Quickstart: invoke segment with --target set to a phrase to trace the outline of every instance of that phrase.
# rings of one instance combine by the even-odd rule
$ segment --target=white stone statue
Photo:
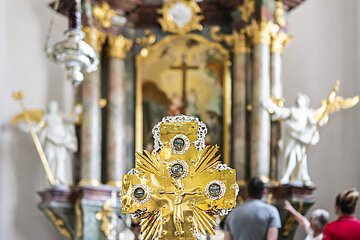
[[[286,108],[278,105],[271,101],[264,102],[264,106],[272,115],[272,120],[283,120],[286,126],[285,131],[285,137],[283,153],[284,159],[287,163],[285,172],[280,181],[282,184],[295,183],[302,183],[308,186],[312,186],[313,183],[308,172],[307,159],[307,151],[309,146],[315,145],[319,142],[320,136],[318,130],[319,125],[315,115],[315,111],[310,106],[309,96],[298,94],[294,107]]]
[[[77,151],[77,141],[74,124],[75,122],[73,119],[64,117],[59,110],[59,106],[57,102],[53,101],[49,103],[47,112],[44,115],[42,121],[43,128],[40,129],[39,134],[39,138],[41,142],[48,160],[51,169],[55,178],[56,184],[65,185],[71,185],[73,182],[73,175],[72,171],[73,167],[72,158],[72,154]]]

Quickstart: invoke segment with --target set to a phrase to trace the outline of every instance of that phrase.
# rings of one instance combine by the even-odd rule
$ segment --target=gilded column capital
[[[98,28],[90,27],[87,26],[83,28],[83,33],[84,31],[85,36],[84,40],[98,52],[96,53],[100,53],[102,49],[103,43],[104,43],[106,38],[106,34],[97,29]]]
[[[276,5],[274,14],[276,22],[279,26],[284,27],[286,26],[285,11],[284,7],[283,0],[276,0]]]
[[[243,2],[242,4],[238,6],[237,10],[239,11],[241,15],[240,17],[243,22],[249,22],[250,18],[251,18],[255,11],[255,0],[243,0]]]
[[[279,30],[279,26],[270,21],[265,20],[267,19],[263,19],[259,22],[255,21],[257,20],[252,20],[251,24],[247,26],[245,30],[247,34],[251,39],[252,43],[255,45],[264,44],[269,45],[271,42],[271,36],[278,32]]]
[[[123,59],[127,56],[126,55],[131,48],[133,44],[133,40],[131,39],[129,39],[121,35],[116,35],[118,36],[110,36],[108,40],[109,46],[108,51],[109,49],[109,56],[115,58],[119,58]]]
[[[293,38],[293,37],[283,32],[278,32],[272,36],[271,47],[271,52],[274,53],[282,53],[284,49],[290,42]]]
[[[220,31],[220,27],[216,26],[211,28],[210,34],[212,39],[213,39],[217,42],[223,42],[228,46],[233,48],[234,53],[246,54],[249,50],[245,31],[236,31],[234,30],[232,34],[221,34]]]
[[[235,31],[233,32],[234,42],[234,53],[236,53],[245,54],[249,52],[249,48],[248,43],[245,32],[244,31],[240,31],[240,32]]]

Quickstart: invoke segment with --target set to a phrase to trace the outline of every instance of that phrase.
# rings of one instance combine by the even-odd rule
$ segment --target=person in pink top
[[[360,222],[354,215],[357,204],[359,197],[359,192],[355,189],[350,189],[342,192],[336,197],[335,210],[338,216],[337,220],[326,225],[323,231],[323,240],[360,240]]]

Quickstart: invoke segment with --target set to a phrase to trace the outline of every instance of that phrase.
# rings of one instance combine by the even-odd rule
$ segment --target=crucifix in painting
[[[180,70],[182,74],[182,112],[180,113],[184,114],[185,109],[187,106],[187,71],[199,69],[199,67],[197,66],[187,65],[186,61],[186,57],[185,53],[182,57],[182,61],[181,65],[175,66],[170,66],[170,69],[175,70]]]

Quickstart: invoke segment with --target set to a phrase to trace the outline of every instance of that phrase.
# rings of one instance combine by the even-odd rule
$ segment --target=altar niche
[[[183,114],[196,116],[206,123],[209,131],[206,140],[206,144],[219,145],[222,150],[223,162],[229,164],[230,152],[231,103],[230,55],[228,51],[219,44],[211,41],[200,35],[193,34],[167,36],[153,46],[142,49],[136,58],[136,150],[140,152],[143,148],[152,151],[152,127],[165,116]]]

